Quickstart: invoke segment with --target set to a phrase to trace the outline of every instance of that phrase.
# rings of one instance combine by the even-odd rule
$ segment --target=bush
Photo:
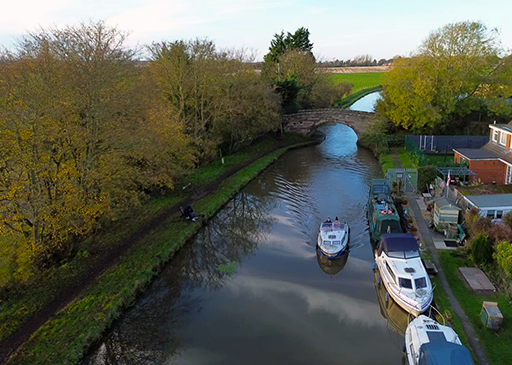
[[[484,217],[479,216],[468,228],[472,236],[476,236],[483,233],[487,235],[489,232],[494,226],[491,220],[491,219]]]
[[[512,211],[509,211],[503,218],[503,223],[507,226],[511,228],[512,228]]]
[[[401,204],[403,205],[407,205],[408,201],[408,199],[404,197],[404,198],[401,199]]]
[[[503,241],[497,244],[496,249],[494,256],[499,266],[508,278],[512,277],[512,244]]]
[[[488,231],[489,238],[492,244],[493,244],[504,241],[508,242],[512,242],[512,230],[508,225],[502,224],[496,224]]]
[[[418,185],[417,187],[420,192],[425,190],[426,187],[434,181],[437,175],[437,171],[436,167],[432,166],[421,166],[417,168],[418,174]]]
[[[492,263],[493,257],[493,250],[488,238],[488,236],[483,233],[479,233],[474,239],[471,246],[473,262],[478,266],[482,266],[483,265]]]

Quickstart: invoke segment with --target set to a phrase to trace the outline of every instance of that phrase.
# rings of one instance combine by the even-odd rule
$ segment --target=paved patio
[[[494,292],[496,290],[494,286],[487,277],[485,273],[481,269],[473,267],[460,267],[459,270],[471,289],[475,291],[490,291]]]

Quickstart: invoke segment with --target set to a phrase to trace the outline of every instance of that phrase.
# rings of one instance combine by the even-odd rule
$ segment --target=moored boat
[[[456,332],[450,327],[443,325],[424,315],[422,315],[410,322],[406,329],[405,338],[405,351],[409,365],[472,365],[473,363],[471,355],[469,351],[461,342]]]
[[[320,254],[329,259],[333,259],[342,255],[348,247],[349,241],[349,227],[347,222],[341,222],[337,223],[331,222],[323,222],[320,226],[317,242],[317,245],[320,251]]]
[[[400,234],[383,234],[375,254],[375,261],[381,275],[381,279],[389,294],[395,301],[399,305],[408,312],[416,316],[426,311],[429,307],[433,299],[433,288],[425,268],[421,260],[418,243],[411,234],[402,233]]]
[[[374,179],[371,184],[367,208],[371,242],[376,243],[380,241],[381,235],[384,233],[403,233],[399,216],[390,194],[390,189],[386,180],[382,179]]]

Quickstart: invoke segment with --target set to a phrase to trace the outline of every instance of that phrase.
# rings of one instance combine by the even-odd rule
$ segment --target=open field
[[[359,90],[367,88],[375,87],[383,84],[387,77],[387,73],[381,72],[373,72],[371,73],[355,73],[337,74],[333,73],[331,76],[335,84],[342,82],[347,82],[353,84],[352,93]]]
[[[353,67],[332,67],[322,68],[320,69],[325,70],[329,73],[338,74],[344,74],[365,73],[377,73],[388,72],[392,70],[391,66],[370,66],[366,67],[358,66]]]

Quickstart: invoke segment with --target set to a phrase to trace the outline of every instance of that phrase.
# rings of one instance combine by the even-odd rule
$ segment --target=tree
[[[512,277],[512,245],[509,243],[504,241],[496,244],[496,251],[494,257],[501,268],[507,277]]]
[[[283,30],[280,34],[275,34],[268,52],[264,57],[264,62],[278,62],[279,57],[291,50],[298,50],[304,53],[312,54],[313,43],[310,42],[309,38],[310,34],[307,28],[302,27],[297,29],[295,33],[288,32],[286,37]]]
[[[474,263],[478,266],[484,265],[492,262],[493,256],[493,250],[488,238],[484,233],[479,233],[474,239],[471,246],[472,255]]]
[[[382,100],[378,103],[376,111],[404,129],[410,129],[416,132],[440,132],[456,128],[452,121],[467,115],[472,111],[487,107],[492,110],[507,109],[505,101],[506,95],[510,93],[510,79],[506,82],[506,75],[510,75],[508,58],[500,58],[502,51],[497,40],[497,30],[489,30],[481,23],[468,21],[448,25],[431,33],[419,48],[418,52],[413,57],[396,59],[385,86]]]

